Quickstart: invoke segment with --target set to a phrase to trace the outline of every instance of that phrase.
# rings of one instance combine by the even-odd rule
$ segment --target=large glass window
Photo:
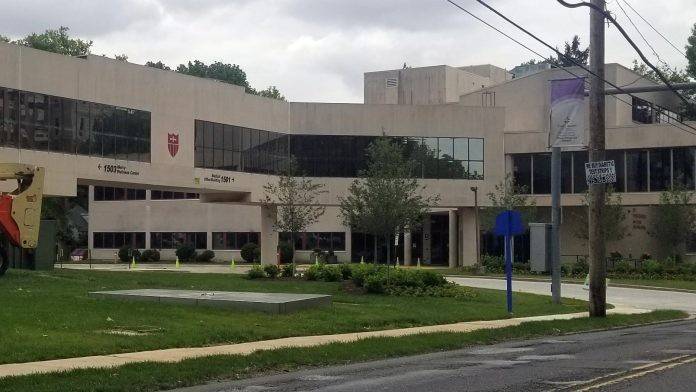
[[[145,248],[145,232],[93,232],[93,248],[98,249],[116,249],[127,246],[137,249],[141,249]]]
[[[117,159],[150,162],[150,112],[94,103],[30,92],[13,90],[0,87],[0,146],[73,154],[101,156]]]
[[[649,164],[650,162],[650,192],[663,191],[671,187],[671,149],[655,149],[650,151]]]
[[[573,181],[574,189],[574,193],[584,193],[588,189],[586,180],[585,171],[585,165],[588,161],[588,153],[585,151],[574,151],[573,154],[573,167],[574,177]]]
[[[613,160],[615,164],[616,176],[616,183],[608,185],[613,186],[614,190],[618,192],[625,192],[625,166],[624,157],[625,153],[624,150],[606,150],[606,160]]]
[[[521,187],[523,192],[527,193],[531,193],[531,185],[532,171],[531,167],[532,163],[532,154],[520,154],[512,156],[513,173],[513,177],[515,184],[519,187]]]
[[[366,150],[376,136],[315,135],[292,135],[196,120],[195,125],[194,163],[196,167],[259,173],[277,174],[285,167],[289,156],[296,157],[301,173],[315,177],[358,177],[366,167]],[[443,137],[422,138],[418,137],[389,137],[394,142],[402,145],[408,157],[413,160],[414,176],[422,178],[484,179],[484,139]]]
[[[254,243],[259,245],[259,232],[212,232],[213,240],[213,249],[220,250],[240,250],[246,243]]]
[[[673,148],[673,187],[678,188],[694,190],[694,166],[696,163],[696,148],[692,147],[685,147],[681,148]]]
[[[345,232],[304,232],[295,234],[295,250],[311,251],[318,249],[325,251],[345,251]],[[279,240],[282,241],[290,242],[291,238],[290,233],[282,232],[279,235]]]
[[[133,200],[146,200],[146,193],[145,189],[122,188],[114,187],[94,186],[94,201]]]
[[[203,232],[150,232],[151,240],[150,247],[153,249],[176,249],[182,245],[189,245],[194,247],[197,249],[207,249],[207,233]]]
[[[533,156],[533,185],[532,190],[534,194],[549,194],[551,189],[550,173],[551,169],[551,158],[550,154],[538,154]]]

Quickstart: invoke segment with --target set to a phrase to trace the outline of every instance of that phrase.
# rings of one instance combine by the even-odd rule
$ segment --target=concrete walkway
[[[653,310],[660,309],[668,309],[681,310],[691,314],[696,314],[696,293],[669,291],[621,287],[615,287],[610,285],[607,290],[607,302],[616,306],[627,307],[634,307]],[[492,278],[451,277],[447,280],[466,286],[501,290],[505,290],[505,280]],[[550,282],[529,281],[513,279],[513,291],[518,291],[544,295],[550,295]],[[589,293],[582,284],[563,283],[561,287],[562,297],[578,299],[588,301]]]
[[[427,333],[442,332],[470,332],[483,329],[494,329],[518,325],[524,322],[548,320],[564,320],[585,317],[587,312],[566,314],[538,316],[498,320],[465,322],[449,324],[388,330],[327,335],[294,337],[252,342],[205,347],[187,348],[178,348],[106,355],[0,365],[0,377],[15,376],[73,370],[80,369],[114,367],[136,362],[177,362],[188,359],[216,355],[247,355],[256,351],[295,347],[308,347],[341,342],[352,342],[363,339],[378,337],[396,337]],[[637,314],[649,311],[632,307],[617,307],[609,313]]]

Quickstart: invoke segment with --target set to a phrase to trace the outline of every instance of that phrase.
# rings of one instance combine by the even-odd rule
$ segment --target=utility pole
[[[590,69],[595,75],[589,75],[590,80],[589,113],[590,120],[589,131],[589,162],[601,161],[605,160],[605,104],[604,83],[605,73],[604,68],[605,16],[597,10],[590,8]],[[589,188],[590,199],[589,204],[589,269],[590,273],[589,286],[589,313],[591,317],[606,317],[606,271],[605,258],[606,250],[603,221],[605,198],[605,184],[591,184]],[[591,0],[591,3],[601,10],[605,10],[605,0]]]
[[[552,279],[551,284],[552,298],[553,304],[561,304],[561,299],[560,259],[560,237],[559,233],[560,221],[561,173],[561,147],[552,147],[551,168],[552,213],[551,242],[551,265]]]

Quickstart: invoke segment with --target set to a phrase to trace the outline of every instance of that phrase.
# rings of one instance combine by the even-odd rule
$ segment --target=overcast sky
[[[399,68],[405,63],[412,67],[441,64],[457,66],[490,63],[509,69],[535,56],[449,4],[444,0],[64,0],[0,0],[0,34],[15,38],[61,25],[70,27],[72,34],[94,41],[93,53],[107,55],[126,54],[131,62],[142,64],[149,60],[161,60],[173,67],[190,59],[199,59],[205,62],[220,61],[239,64],[247,73],[252,86],[260,88],[275,84],[291,101],[363,102],[362,76],[365,71]],[[560,46],[575,34],[580,35],[583,45],[587,45],[589,13],[586,9],[565,9],[554,0],[489,0],[489,3],[554,45]],[[682,50],[696,18],[695,0],[627,0],[636,10]],[[663,59],[671,65],[684,68],[686,59],[662,39],[620,0],[610,0],[607,6],[652,61],[655,57],[618,7],[619,2]],[[549,51],[525,38],[516,30],[472,0],[455,0],[462,6],[545,54]],[[613,27],[607,31],[607,61],[628,64],[637,56]]]

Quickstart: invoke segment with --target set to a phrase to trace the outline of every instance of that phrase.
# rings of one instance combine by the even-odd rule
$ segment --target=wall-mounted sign
[[[609,161],[603,161],[589,162],[585,163],[586,181],[588,185],[597,184],[616,183],[616,177],[615,162],[611,160]]]
[[[118,164],[103,164],[99,163],[97,166],[98,170],[106,174],[116,174],[123,175],[138,176],[140,175],[139,171],[127,168],[128,167]]]
[[[177,133],[168,133],[168,149],[171,157],[175,157],[178,151],[179,147],[179,134]]]
[[[203,182],[217,183],[224,184],[234,182],[234,178],[231,177],[227,175],[223,175],[214,173],[208,176],[204,177],[203,178]]]

